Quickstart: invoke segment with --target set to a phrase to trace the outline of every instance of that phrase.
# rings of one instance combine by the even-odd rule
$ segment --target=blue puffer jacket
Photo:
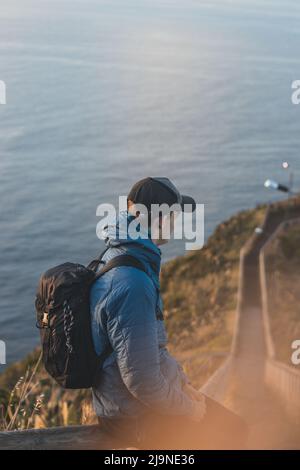
[[[94,409],[99,417],[138,417],[150,409],[167,414],[192,415],[194,407],[193,402],[182,389],[182,384],[188,380],[181,367],[166,349],[167,340],[164,322],[156,317],[157,305],[162,309],[162,303],[159,291],[159,276],[161,257],[160,249],[149,239],[131,240],[127,233],[120,233],[119,223],[116,227],[108,227],[106,234],[106,242],[109,248],[102,259],[107,261],[118,255],[126,253],[137,257],[143,264],[149,275],[133,267],[115,267],[94,283],[90,296],[92,329],[94,344],[97,354],[101,355],[110,343],[113,350],[105,360],[101,368],[101,380],[93,390]],[[129,218],[128,214],[123,212],[120,217]]]

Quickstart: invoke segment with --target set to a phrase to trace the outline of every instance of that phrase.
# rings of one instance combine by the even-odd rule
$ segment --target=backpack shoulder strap
[[[95,279],[96,280],[98,279],[104,274],[115,267],[124,266],[134,267],[144,272],[149,278],[153,282],[151,277],[146,270],[143,265],[135,256],[129,255],[123,254],[125,255],[120,255],[115,257],[106,263],[99,273],[96,274]],[[156,317],[159,321],[164,319],[163,313],[157,303],[156,312]],[[159,290],[157,290],[158,294],[159,296]]]
[[[100,264],[105,264],[103,260],[102,262],[102,258],[107,251],[108,251],[109,247],[106,247],[104,251],[102,251],[100,255],[96,258],[91,261],[88,265],[87,268],[92,270],[92,271],[96,272],[99,265]]]
[[[129,255],[123,254],[125,255],[120,255],[113,258],[104,265],[100,272],[96,274],[95,279],[99,279],[101,276],[115,267],[124,266],[134,267],[142,271],[150,277],[143,265],[136,257]]]

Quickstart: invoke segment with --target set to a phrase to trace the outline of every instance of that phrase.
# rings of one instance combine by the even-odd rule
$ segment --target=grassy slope
[[[194,386],[200,387],[223,360],[230,348],[235,315],[239,257],[240,249],[256,227],[261,223],[266,209],[262,207],[256,209],[242,212],[218,226],[202,250],[189,253],[183,257],[177,258],[164,265],[162,275],[162,292],[164,301],[166,321],[170,344],[169,349],[182,363]],[[40,366],[35,381],[35,387],[22,405],[15,427],[64,425],[91,421],[90,391],[66,391],[59,389]],[[37,360],[39,352],[35,351],[22,361],[9,367],[0,376],[0,402],[5,410],[10,393],[16,383]],[[32,415],[32,410],[41,394],[44,394],[43,401],[40,412]],[[15,405],[22,383],[16,391],[11,410],[15,410]]]
[[[269,311],[271,326],[271,331],[274,342],[276,357],[292,367],[291,358],[292,351],[291,344],[295,339],[300,339],[300,298],[299,281],[300,259],[300,225],[288,229],[272,243],[272,246],[266,262],[268,279],[269,301]]]
[[[202,250],[190,253],[183,257],[177,258],[166,265],[162,277],[162,289],[171,351],[182,363],[194,386],[200,387],[220,364],[230,349],[235,320],[238,280],[239,254],[241,248],[252,233],[255,227],[261,224],[265,213],[265,207],[242,212],[219,225]]]

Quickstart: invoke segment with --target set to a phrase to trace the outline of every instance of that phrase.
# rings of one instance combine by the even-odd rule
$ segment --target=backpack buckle
[[[47,327],[49,324],[49,313],[45,312],[44,311],[42,319],[42,323],[43,327]]]
[[[49,313],[45,312],[44,311],[40,318],[36,323],[36,327],[39,329],[44,329],[49,328]]]

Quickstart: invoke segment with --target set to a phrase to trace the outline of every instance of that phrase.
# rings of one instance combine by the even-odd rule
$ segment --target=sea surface
[[[218,223],[238,211],[283,196],[262,187],[267,176],[287,184],[290,175],[280,167],[283,160],[288,160],[294,173],[295,189],[300,186],[300,107],[291,103],[291,82],[300,78],[300,3],[296,0],[206,0],[0,0],[0,80],[6,81],[7,105],[0,105],[0,339],[7,343],[7,364],[22,357],[38,343],[38,332],[35,327],[34,297],[39,275],[48,268],[66,260],[86,263],[104,248],[96,236],[96,207],[103,202],[117,203],[118,195],[125,195],[136,180],[145,176],[169,176],[182,192],[193,195],[199,203],[205,204],[205,233],[207,238]],[[163,248],[164,261],[184,253],[184,242],[174,242]]]

